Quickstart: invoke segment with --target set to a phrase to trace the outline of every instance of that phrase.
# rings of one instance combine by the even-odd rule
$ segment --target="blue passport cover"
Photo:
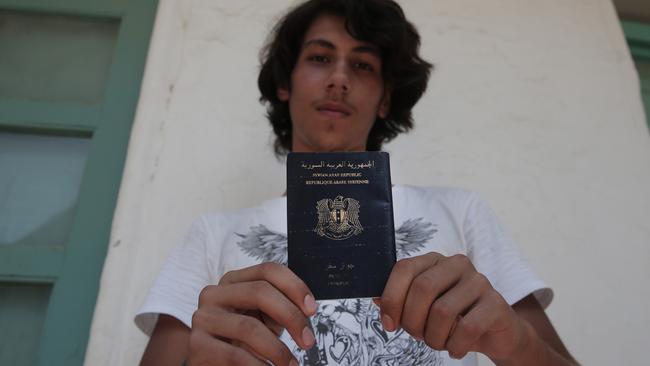
[[[387,152],[357,152],[351,153],[290,153],[287,158],[287,213],[288,235],[288,267],[306,283],[318,300],[328,299],[380,297],[396,258],[389,157]]]

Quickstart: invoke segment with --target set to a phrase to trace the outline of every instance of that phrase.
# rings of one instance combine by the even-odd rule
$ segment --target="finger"
[[[456,325],[460,315],[466,314],[471,307],[477,302],[489,284],[488,280],[483,275],[473,272],[462,277],[460,281],[453,287],[436,299],[428,311],[428,315],[424,332],[424,339],[427,345],[437,350],[444,349],[446,342]]]
[[[238,310],[233,311],[243,315],[252,316],[260,321],[268,328],[279,338],[284,329],[284,328],[267,315],[258,310],[248,310],[244,311]]]
[[[238,270],[227,272],[221,279],[219,284],[231,284],[241,282],[264,280],[272,284],[282,292],[308,316],[315,315],[318,306],[312,293],[303,281],[287,267],[273,262],[264,263]]]
[[[394,265],[381,297],[381,303],[382,323],[385,329],[389,331],[394,331],[399,327],[405,299],[410,285],[415,277],[430,267],[434,266],[444,256],[433,252],[428,254],[401,260]]]
[[[230,312],[217,308],[205,308],[195,311],[193,318],[193,324],[201,324],[201,330],[215,336],[233,340],[233,345],[240,343],[247,346],[251,351],[250,353],[265,361],[269,360],[275,365],[288,365],[293,360],[297,361],[284,343],[279,340],[275,334],[258,319],[254,317]]]
[[[279,338],[284,330],[284,327],[283,327],[274,320],[265,314],[263,312],[261,315],[261,319],[264,324]]]
[[[498,303],[489,300],[489,298],[481,298],[470,310],[466,315],[459,319],[454,329],[450,334],[445,347],[448,351],[451,357],[459,359],[465,356],[477,342],[482,335],[486,334],[492,324],[498,319],[499,309]]]
[[[440,302],[438,298],[444,295],[447,290],[458,284],[462,274],[462,270],[454,261],[444,260],[439,260],[435,266],[429,268],[415,277],[412,282],[408,290],[402,313],[401,326],[410,334],[417,339],[423,339],[424,335],[426,322],[433,304],[438,303],[441,311],[448,312],[452,309],[445,308],[446,304],[444,301]]]
[[[243,312],[237,312],[240,314],[253,317],[263,323],[275,336],[279,338],[279,334],[284,329],[269,317],[260,311],[258,310],[247,310]],[[252,349],[246,344],[236,340],[231,342],[233,344],[237,346],[241,347],[250,352],[254,355],[260,359],[265,360],[262,356],[259,355]],[[276,325],[282,329],[277,331],[271,326],[276,327]]]
[[[187,366],[202,365],[238,365],[267,366],[266,362],[261,361],[254,356],[242,349],[215,338],[200,330],[193,330],[190,336],[190,343],[187,362]]]
[[[218,286],[211,294],[212,298],[209,299],[212,305],[219,307],[226,307],[245,310],[259,310],[266,314],[280,325],[286,329],[299,346],[305,349],[311,348],[315,342],[315,338],[310,326],[309,321],[300,309],[293,303],[281,292],[267,281],[255,281],[253,282],[234,283],[229,285]]]

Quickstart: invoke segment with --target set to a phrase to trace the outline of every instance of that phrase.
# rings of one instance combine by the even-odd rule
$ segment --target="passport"
[[[396,256],[389,155],[385,152],[289,153],[287,159],[287,199],[288,267],[303,280],[313,293],[317,300],[353,298],[380,297],[396,260]]]

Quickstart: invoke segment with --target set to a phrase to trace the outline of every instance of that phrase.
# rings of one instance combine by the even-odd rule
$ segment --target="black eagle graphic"
[[[287,247],[287,239],[286,235],[269,230],[266,226],[262,225],[250,227],[250,232],[246,234],[236,234],[243,239],[237,243],[244,252],[250,256],[263,262],[273,262],[286,265],[288,260]]]
[[[287,265],[287,235],[270,230],[265,225],[252,226],[247,234],[236,234],[243,239],[236,244],[248,255],[262,262],[274,262]],[[408,257],[421,250],[426,242],[433,238],[434,234],[438,231],[433,225],[421,218],[407,220],[395,231],[397,259]]]

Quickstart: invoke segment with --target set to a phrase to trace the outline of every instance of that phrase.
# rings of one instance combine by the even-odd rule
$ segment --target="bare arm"
[[[523,320],[526,331],[526,340],[522,348],[514,359],[510,361],[493,360],[497,365],[502,366],[524,364],[533,366],[536,365],[578,365],[565,346],[541,306],[532,294],[513,305],[513,308],[519,317]]]
[[[180,366],[187,356],[190,333],[190,329],[179,320],[169,315],[161,314],[146,348],[140,363],[141,366]]]

